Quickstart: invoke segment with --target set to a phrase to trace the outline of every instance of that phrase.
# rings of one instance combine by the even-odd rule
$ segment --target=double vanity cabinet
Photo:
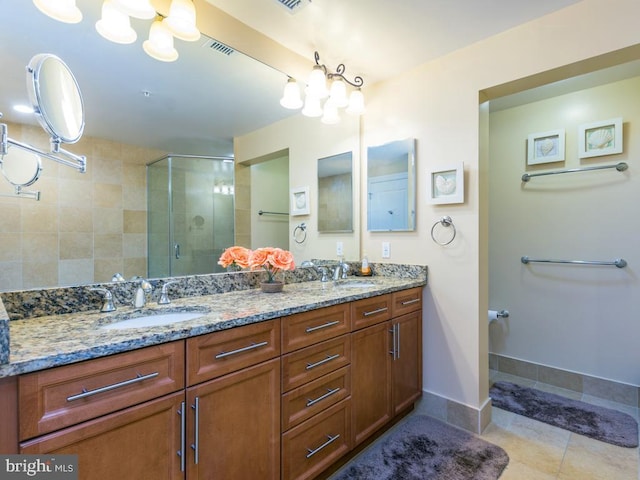
[[[350,452],[408,411],[421,394],[421,332],[422,286],[348,302],[72,364],[20,375],[17,380],[20,453],[78,454],[82,480],[123,479],[315,479]]]

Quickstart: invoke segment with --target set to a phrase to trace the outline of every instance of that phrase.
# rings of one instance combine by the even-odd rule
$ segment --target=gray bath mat
[[[386,437],[347,465],[333,480],[423,480],[427,479],[442,480],[496,480],[508,464],[509,458],[504,450],[469,433],[429,417],[421,415],[413,415]]]
[[[638,446],[638,425],[636,420],[629,415],[615,410],[597,406],[534,389],[520,386],[509,382],[496,382],[490,389],[490,394],[493,406],[580,434],[615,445],[634,448]]]

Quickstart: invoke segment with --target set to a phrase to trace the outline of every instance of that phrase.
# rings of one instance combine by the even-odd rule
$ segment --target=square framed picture
[[[429,176],[427,184],[428,190],[427,202],[431,204],[452,204],[464,202],[464,174],[463,163],[462,162],[449,168],[440,169],[429,172]]]
[[[530,134],[527,140],[527,165],[533,165],[561,161],[565,160],[565,129],[559,129],[550,131]]]
[[[307,215],[310,213],[309,192],[309,187],[307,186],[305,187],[299,187],[291,189],[291,202],[290,215],[294,216],[303,215]]]
[[[585,158],[623,153],[623,122],[621,117],[602,121],[581,125],[578,132],[579,150],[579,158]]]

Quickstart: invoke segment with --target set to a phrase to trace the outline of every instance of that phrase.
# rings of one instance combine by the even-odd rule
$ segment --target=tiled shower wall
[[[146,274],[146,238],[147,230],[146,207],[146,163],[163,156],[165,152],[85,136],[77,144],[64,146],[68,151],[87,156],[87,170],[85,174],[47,159],[42,159],[43,171],[41,177],[35,184],[24,189],[41,191],[41,200],[0,196],[0,245],[0,290],[5,291],[109,281],[115,272],[120,272],[126,277]],[[48,136],[38,127],[8,123],[9,138],[43,148],[48,149]],[[11,194],[14,188],[0,176],[0,194]]]

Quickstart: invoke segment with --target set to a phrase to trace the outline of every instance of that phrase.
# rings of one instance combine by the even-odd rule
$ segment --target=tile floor
[[[569,432],[559,428],[502,410],[493,407],[492,422],[479,437],[504,448],[510,458],[509,464],[499,479],[501,480],[640,480],[640,454],[638,448],[625,448],[612,445]],[[621,410],[639,420],[639,409],[527,379],[491,370],[491,381],[503,380],[512,382],[606,407]]]

